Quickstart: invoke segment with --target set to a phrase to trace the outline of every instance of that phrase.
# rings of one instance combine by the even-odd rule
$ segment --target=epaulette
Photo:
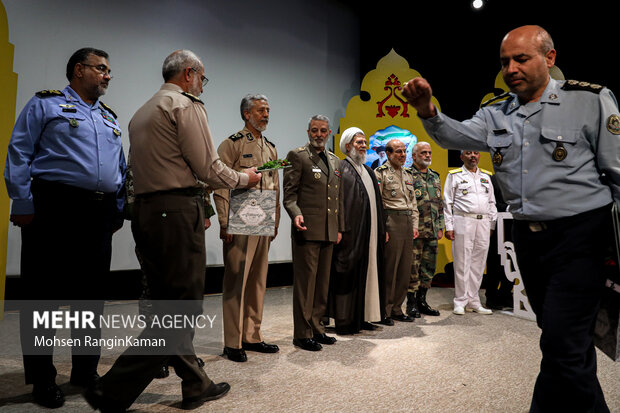
[[[561,89],[569,91],[572,90],[578,90],[589,91],[598,94],[602,90],[603,86],[586,82],[574,80],[567,80],[561,88]]]
[[[244,135],[240,132],[237,132],[237,133],[230,136],[229,137],[232,141],[236,141],[242,138],[243,138]]]
[[[486,175],[492,176],[493,174],[493,172],[486,170],[482,168],[479,168],[482,172],[488,174]]]
[[[375,170],[380,171],[387,169],[389,167],[385,164],[384,164],[376,168],[375,169]]]
[[[498,103],[507,99],[510,97],[510,92],[505,92],[501,94],[496,96],[486,101],[481,104],[481,108],[485,107],[492,104]]]
[[[437,175],[438,176],[440,176],[440,173],[436,171],[432,170],[434,169],[428,168],[429,171]]]
[[[304,146],[300,147],[299,146],[296,150],[297,152],[301,152],[305,151],[306,147]]]
[[[450,169],[449,174],[452,174],[462,172],[462,168],[456,168],[458,169],[451,170]]]
[[[263,135],[263,139],[269,144],[275,148],[275,144],[270,141],[264,136]]]
[[[187,92],[182,92],[182,96],[183,95],[187,97],[194,102],[200,103],[204,105],[204,104],[201,99]]]
[[[101,101],[99,101],[100,105],[107,111],[116,119],[117,119],[117,116],[115,112],[107,105]]]
[[[62,92],[58,90],[44,90],[37,92],[35,95],[40,98],[45,98],[55,96],[64,96]]]

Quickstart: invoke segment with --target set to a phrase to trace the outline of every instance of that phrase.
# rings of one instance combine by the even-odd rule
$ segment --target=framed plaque
[[[227,234],[245,235],[274,236],[275,232],[276,196],[276,190],[246,189],[235,189],[230,191],[229,204],[229,209]]]

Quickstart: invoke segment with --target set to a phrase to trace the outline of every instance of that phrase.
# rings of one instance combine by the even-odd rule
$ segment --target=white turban
[[[342,153],[346,155],[347,154],[346,145],[348,143],[350,143],[353,139],[355,135],[360,134],[358,133],[364,134],[364,132],[360,129],[356,127],[351,127],[347,129],[341,134],[340,143],[340,148]]]

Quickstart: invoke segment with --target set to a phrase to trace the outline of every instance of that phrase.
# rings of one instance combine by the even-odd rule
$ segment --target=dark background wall
[[[494,78],[499,72],[499,46],[504,35],[513,28],[527,24],[540,25],[551,34],[558,52],[556,64],[563,72],[566,78],[592,82],[607,86],[618,95],[620,91],[619,49],[620,35],[618,28],[620,1],[601,2],[597,1],[580,2],[532,0],[485,0],[485,8],[476,11],[471,6],[471,0],[425,1],[414,0],[406,2],[376,2],[373,7],[359,9],[361,24],[361,77],[374,68],[378,60],[394,48],[396,52],[408,60],[409,64],[431,83],[435,97],[439,100],[443,112],[459,120],[467,119],[476,111],[484,95],[493,91]]]

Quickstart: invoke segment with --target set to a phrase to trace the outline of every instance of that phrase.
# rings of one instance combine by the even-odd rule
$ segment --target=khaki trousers
[[[223,307],[224,341],[226,347],[240,349],[243,342],[250,343],[257,343],[263,341],[260,331],[262,320],[268,268],[268,254],[270,243],[269,236],[257,236],[233,235],[233,241],[229,244],[224,244],[223,252],[225,267],[223,282]]]
[[[413,240],[413,221],[412,216],[389,214],[387,216],[386,228],[389,235],[389,240],[387,244],[386,242],[384,255],[385,271],[384,288],[385,294],[385,311],[386,317],[399,316],[403,314],[402,305],[405,300],[410,279],[411,271]]]

